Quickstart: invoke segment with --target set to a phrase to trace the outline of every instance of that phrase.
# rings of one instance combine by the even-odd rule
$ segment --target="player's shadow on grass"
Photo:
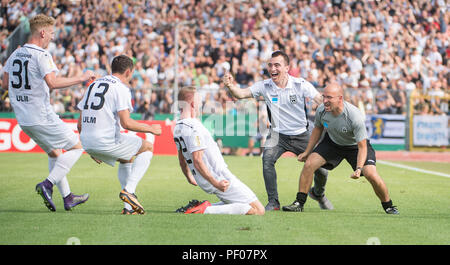
[[[33,214],[75,214],[98,215],[122,215],[120,211],[102,210],[77,209],[69,211],[65,211],[64,209],[57,210],[54,212],[44,209],[27,209],[29,210],[23,209],[0,209],[0,214],[4,213]],[[175,210],[153,210],[150,208],[146,210],[146,215],[157,214],[173,214],[182,215],[182,213],[176,213]]]
[[[25,213],[23,214],[30,213],[38,213],[59,214],[83,214],[104,215],[110,215],[115,214],[115,212],[104,210],[106,211],[92,210],[76,210],[66,211],[63,209],[58,210],[58,209],[54,212],[48,210],[42,209],[34,209],[24,210],[12,209],[9,209],[5,210],[0,210],[0,214],[3,213]]]
[[[354,217],[359,217],[368,218],[366,217],[375,218],[398,218],[421,219],[450,219],[450,213],[422,213],[418,214],[405,212],[402,212],[398,215],[391,215],[387,214],[382,211],[377,211],[371,210],[354,212],[356,211],[344,211],[346,210],[339,211],[333,210],[329,212],[332,213],[336,216],[340,216],[345,217],[349,216]]]

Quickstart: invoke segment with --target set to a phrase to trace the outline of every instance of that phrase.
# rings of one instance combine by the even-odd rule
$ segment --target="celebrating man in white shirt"
[[[200,202],[196,200],[191,201],[186,207],[178,209],[177,211],[187,213],[261,215],[265,213],[264,207],[253,192],[235,176],[229,170],[216,143],[207,129],[206,129],[198,118],[200,112],[201,102],[201,95],[196,91],[195,87],[185,87],[178,93],[178,98],[181,111],[180,118],[177,122],[174,129],[174,140],[178,150],[178,157],[181,169],[190,184],[198,186],[207,193],[215,194],[221,201],[212,205],[209,201]]]
[[[83,148],[98,162],[102,161],[112,166],[119,160],[118,176],[122,189],[119,196],[124,202],[124,208],[121,214],[145,214],[144,208],[137,199],[135,192],[137,185],[149,167],[153,154],[153,144],[135,135],[120,134],[121,126],[125,129],[136,132],[151,133],[157,135],[161,135],[161,126],[157,124],[150,125],[135,121],[130,117],[130,113],[133,109],[131,102],[131,93],[126,84],[131,80],[134,68],[133,61],[125,55],[119,55],[113,59],[111,66],[112,74],[95,80],[89,87],[77,107],[82,111],[78,121],[78,127]]]
[[[265,208],[267,210],[280,210],[280,204],[278,199],[277,182],[277,176],[275,168],[275,164],[279,157],[288,150],[298,155],[304,151],[307,145],[310,134],[308,130],[307,107],[307,100],[312,100],[318,104],[322,102],[321,96],[311,83],[301,78],[294,78],[288,74],[289,68],[289,57],[283,51],[274,51],[268,63],[268,70],[271,77],[272,78],[257,82],[250,87],[241,89],[234,84],[233,78],[229,72],[224,76],[223,81],[226,87],[228,87],[233,96],[240,99],[263,96],[267,106],[269,119],[271,126],[270,133],[267,138],[263,154],[263,173],[266,189],[268,196],[268,203]],[[320,167],[315,173],[314,186],[309,193],[310,197],[318,201],[321,209],[332,209],[333,207],[324,194],[328,171]]]
[[[50,103],[50,89],[58,89],[76,85],[95,78],[94,73],[88,70],[83,75],[68,78],[57,76],[58,70],[50,54],[46,49],[54,37],[54,29],[55,19],[39,13],[29,21],[30,25],[31,36],[28,43],[14,51],[10,56],[5,65],[5,71],[2,82],[3,89],[8,89],[11,101],[17,120],[23,131],[41,147],[48,155],[48,165],[50,173],[44,181],[36,185],[36,190],[42,197],[47,208],[52,211],[56,210],[55,205],[52,200],[53,186],[57,186],[63,198],[65,210],[69,210],[88,199],[89,195],[85,194],[80,196],[71,193],[66,176],[75,163],[83,153],[82,147],[77,135],[58,116],[54,111]],[[62,149],[67,151],[62,153]]]

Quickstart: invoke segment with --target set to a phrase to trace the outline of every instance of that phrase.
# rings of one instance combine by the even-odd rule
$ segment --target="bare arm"
[[[313,100],[317,105],[319,105],[323,103],[323,99],[321,94],[320,93],[316,95]]]
[[[58,89],[68,87],[74,85],[76,85],[91,79],[94,79],[95,77],[94,73],[89,70],[79,76],[73,77],[58,77],[55,72],[52,72],[46,75],[44,78],[47,84],[50,89]]]
[[[6,91],[8,91],[9,75],[7,72],[4,72],[2,82],[2,88]]]
[[[365,139],[358,142],[358,144],[357,165],[356,164],[357,169],[352,173],[350,177],[356,179],[357,179],[360,177],[362,169],[364,165],[367,158],[367,140]]]
[[[197,184],[186,162],[181,150],[178,150],[178,158],[181,169],[186,178],[189,183],[195,186],[197,186]]]
[[[80,115],[77,122],[77,128],[79,133],[81,133],[82,128],[81,123],[82,116],[82,112],[80,112]]]
[[[195,169],[209,182],[220,191],[225,192],[228,188],[229,186],[229,182],[227,180],[223,180],[219,181],[213,177],[208,169],[204,163],[202,158],[203,156],[203,150],[199,150],[192,153],[193,161]]]
[[[311,134],[308,144],[304,152],[298,155],[298,161],[303,162],[305,162],[308,156],[309,156],[313,149],[316,145],[320,138],[324,129],[323,127],[319,127],[315,126],[311,133]]]
[[[238,99],[250,98],[254,97],[253,96],[250,89],[248,88],[240,88],[236,86],[234,82],[234,78],[232,77],[231,73],[228,72],[224,74],[223,80],[224,84],[230,91],[233,96]]]
[[[128,109],[120,111],[118,113],[120,119],[120,123],[123,128],[131,131],[138,132],[151,133],[155,135],[160,135],[161,133],[161,125],[157,124],[148,125],[148,124],[138,122],[134,120],[130,117],[130,113]]]

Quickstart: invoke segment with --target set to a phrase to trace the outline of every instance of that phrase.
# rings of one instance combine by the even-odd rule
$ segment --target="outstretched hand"
[[[87,71],[83,73],[83,80],[86,81],[92,82],[93,81],[96,79],[96,76],[94,72],[90,70],[87,70]]]
[[[228,88],[232,87],[234,82],[234,79],[230,72],[226,72],[223,77],[222,80],[225,86]]]

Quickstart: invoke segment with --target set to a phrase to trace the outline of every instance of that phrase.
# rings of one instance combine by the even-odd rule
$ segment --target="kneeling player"
[[[174,138],[178,151],[178,157],[181,168],[189,183],[196,186],[200,186],[207,193],[214,194],[219,198],[221,202],[212,204],[208,201],[201,202],[195,201],[191,201],[185,209],[180,210],[186,213],[223,214],[234,214],[263,215],[265,211],[263,206],[256,196],[249,188],[230,172],[216,143],[210,134],[197,117],[200,113],[201,101],[200,95],[196,91],[195,87],[185,87],[180,90],[178,97],[181,111],[180,118],[177,122],[174,131]]]

